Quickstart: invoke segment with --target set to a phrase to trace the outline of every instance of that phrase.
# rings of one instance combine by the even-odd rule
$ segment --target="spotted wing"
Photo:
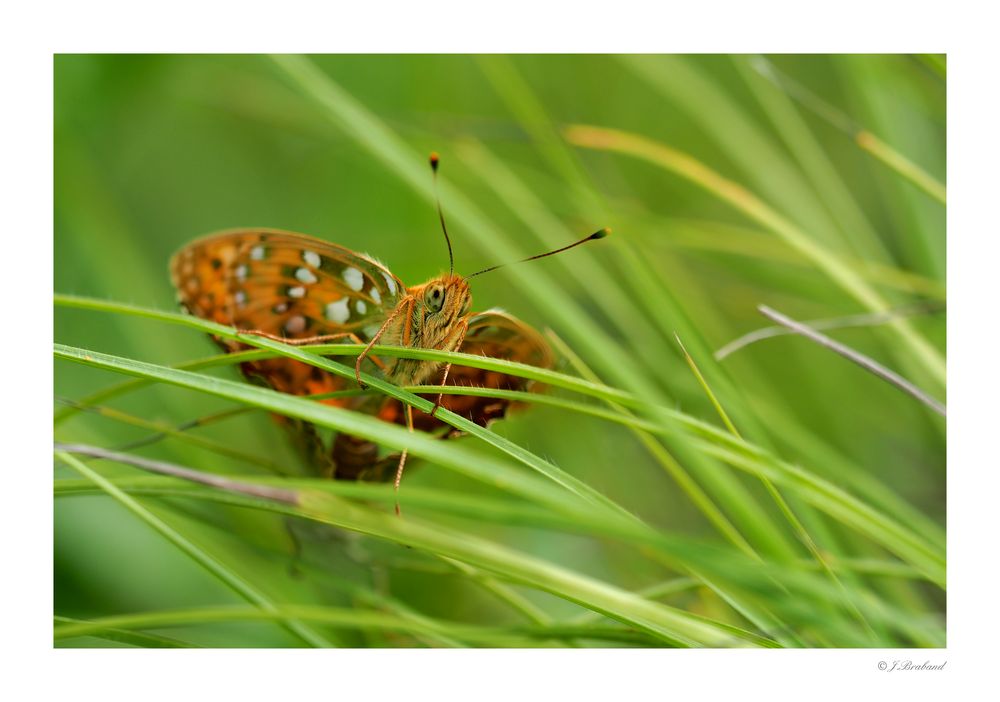
[[[181,304],[194,315],[240,329],[256,330],[291,339],[343,333],[344,342],[368,342],[405,292],[405,287],[384,265],[365,255],[312,237],[273,229],[247,229],[222,232],[194,241],[176,254],[169,267]],[[270,359],[243,365],[244,372],[275,389],[297,395],[331,392],[347,386],[343,379],[306,364],[285,359]],[[247,347],[234,340],[217,340],[229,352]]]
[[[472,316],[460,352],[519,362],[543,368],[553,368],[554,356],[549,345],[535,329],[501,310],[490,310]],[[537,392],[544,390],[543,384],[506,373],[453,365],[446,385]],[[503,399],[465,395],[443,395],[441,406],[486,427],[491,421],[502,418],[512,409],[518,409],[522,404]],[[402,424],[404,420],[401,404],[394,400],[386,400],[378,416],[384,419]],[[434,431],[448,426],[424,413],[414,412],[414,426],[424,431]],[[442,370],[427,384],[440,384],[443,374]],[[449,436],[460,433],[448,427]],[[437,395],[424,395],[434,401]]]

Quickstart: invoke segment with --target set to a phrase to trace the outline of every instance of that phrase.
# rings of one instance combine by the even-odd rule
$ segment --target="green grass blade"
[[[693,617],[685,612],[647,601],[631,593],[540,559],[508,549],[500,544],[480,539],[470,534],[427,523],[414,517],[403,519],[348,502],[331,494],[314,490],[298,490],[294,506],[283,506],[285,512],[425,550],[481,568],[510,580],[538,588],[604,613],[625,623],[639,628],[671,645],[732,645],[741,641],[753,643],[761,640],[748,632],[735,639],[731,629]],[[89,474],[96,475],[71,455],[61,454],[83,468]],[[96,476],[120,495],[132,501],[107,480]]]
[[[749,594],[774,590],[776,582],[797,589],[793,596],[780,587],[783,596],[772,602],[783,603],[794,613],[806,602],[817,601],[809,606],[812,611],[839,594],[802,569],[755,562],[751,565],[736,552],[717,549],[695,541],[622,531],[588,514],[564,515],[524,505],[516,505],[454,493],[415,488],[410,490],[413,506],[426,508],[428,514],[448,513],[467,518],[474,524],[485,519],[500,524],[532,526],[586,534],[611,536],[636,545],[644,543],[657,549],[656,554],[669,557],[670,567],[691,568],[711,574],[716,583],[712,588],[727,599],[744,587]],[[130,493],[165,497],[172,496],[207,500],[326,521],[298,507],[238,493],[200,487],[186,487],[174,479],[142,476],[115,478],[116,484]],[[230,479],[235,484],[252,481],[252,495],[266,494],[271,485],[297,489],[301,494],[328,494],[331,498],[353,497],[384,504],[388,510],[395,499],[390,486],[358,484],[324,480],[281,479],[253,476]],[[891,627],[906,624],[891,606],[869,596],[857,602],[868,615]],[[92,493],[95,489],[82,481],[67,480],[58,482],[56,496],[69,496]],[[764,631],[793,631],[785,624],[777,623]],[[464,541],[468,532],[451,532]],[[935,639],[932,628],[920,634]],[[210,475],[205,477],[215,486],[219,479]],[[488,569],[501,575],[507,571],[493,567]],[[719,588],[719,582],[726,582],[725,592]],[[739,608],[754,607],[744,602]],[[904,575],[912,576],[912,571],[903,571]],[[897,575],[898,568],[887,572]]]
[[[256,606],[257,611],[274,612],[276,608],[274,603],[261,591],[218,559],[195,544],[118,488],[114,483],[90,468],[73,455],[63,452],[56,452],[56,458],[90,480],[151,528],[158,532],[193,560],[239,595]],[[286,627],[310,646],[331,647],[332,643],[318,632],[296,621],[287,621]]]
[[[755,221],[772,231],[805,256],[863,306],[872,311],[885,311],[890,308],[884,299],[838,257],[832,254],[811,238],[797,226],[740,185],[721,176],[690,156],[665,145],[637,135],[614,129],[581,125],[575,125],[567,129],[567,138],[576,145],[588,148],[613,151],[645,160],[688,179],[716,195]],[[940,353],[914,331],[906,321],[897,319],[890,326],[911,349],[932,377],[943,384],[945,379],[945,363]]]
[[[618,512],[620,517],[634,518],[625,510],[566,472],[498,435],[453,412],[440,407],[436,417],[460,430],[484,440],[591,503]],[[140,364],[143,370],[127,359],[115,359],[102,355],[103,361],[111,364],[104,366],[135,375],[150,377],[149,373],[159,373],[159,379],[173,378],[169,381],[214,393],[225,386],[231,399],[243,392],[249,392],[256,389],[236,384],[169,368]],[[62,296],[61,303],[87,308],[106,310],[114,309],[195,327],[224,338],[236,339],[237,335],[234,329],[188,316]],[[354,379],[354,371],[304,350],[257,336],[238,336],[241,341],[321,368],[346,378]],[[405,391],[386,381],[363,374],[363,381],[370,387],[427,413],[432,407],[432,403]],[[350,417],[370,423],[367,429],[376,432],[405,431],[375,419],[337,408],[325,407],[340,413],[342,422],[351,424]],[[325,409],[286,394],[283,400],[297,402],[300,410],[311,404],[310,415],[321,413]],[[78,362],[89,363],[87,353],[74,351],[68,348],[61,349]],[[434,439],[422,438],[426,446],[437,444],[437,453],[448,453],[459,448],[442,446]],[[385,445],[401,450],[408,447],[421,456],[410,444],[396,445],[380,441]],[[379,441],[355,430],[333,426],[355,435]],[[296,414],[288,414],[305,420]],[[481,479],[487,473],[480,472]],[[321,426],[330,426],[320,421]],[[260,397],[254,396],[259,403]],[[397,435],[396,444],[401,436]]]
[[[106,627],[89,635],[107,640],[144,648],[199,648],[194,644],[159,635],[114,628]],[[86,624],[84,620],[56,615],[54,621],[56,626]]]
[[[843,583],[831,567],[811,536],[780,492],[767,478],[761,477],[762,483],[800,540],[806,547],[823,570],[843,594],[846,605],[870,633],[874,642],[878,642],[877,636],[870,624],[850,599]],[[729,432],[738,439],[742,440],[742,437],[702,374],[697,363],[687,350],[678,335],[677,340],[687,363]]]
[[[344,409],[320,404],[282,393],[245,384],[99,353],[56,345],[56,357],[106,369],[149,378],[240,402],[368,439],[397,450],[409,449],[412,453],[492,485],[518,493],[560,509],[581,509],[580,494],[572,490],[568,493],[534,477],[512,469],[505,463],[464,446],[448,445],[420,432],[410,433],[404,428]],[[307,354],[307,361],[315,363],[317,357]],[[593,508],[599,504],[583,498]],[[422,401],[428,411],[431,403]],[[383,382],[365,378],[367,382]],[[620,519],[623,512],[615,510]],[[542,461],[534,457],[530,462]],[[519,452],[528,453],[517,447]]]
[[[378,354],[437,360],[451,360],[462,365],[507,373],[537,380],[549,385],[579,392],[601,400],[648,412],[656,424],[655,431],[672,432],[675,423],[703,439],[741,453],[749,453],[759,460],[777,461],[765,450],[748,443],[738,441],[719,428],[677,411],[648,404],[623,391],[608,387],[599,383],[531,366],[477,356],[428,350],[375,347]],[[147,309],[124,304],[57,294],[55,303],[79,308],[128,313],[184,325],[209,333],[231,338],[235,336],[234,330],[186,315]],[[857,478],[864,494],[872,492],[883,496],[882,505],[893,510],[893,515],[908,525],[911,531],[922,534],[929,541],[943,549],[944,537],[939,527],[909,507],[868,475],[859,472],[851,475]],[[249,343],[260,344],[264,349],[244,353],[242,359],[263,358],[273,354],[289,356],[353,378],[353,371],[336,364],[324,364],[324,360],[299,348],[290,347],[258,337],[239,337]],[[360,346],[333,345],[310,347],[311,351],[326,354],[358,354]],[[367,382],[405,402],[413,402],[413,395],[370,377]],[[491,432],[474,425],[471,433],[492,436]],[[418,399],[414,407],[428,409],[431,403]],[[445,418],[451,413],[441,412],[440,417]]]

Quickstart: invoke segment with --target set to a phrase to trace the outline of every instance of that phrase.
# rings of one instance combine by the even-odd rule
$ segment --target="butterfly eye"
[[[429,288],[425,296],[425,303],[428,309],[432,312],[439,312],[443,306],[445,297],[445,292],[442,286],[434,286]]]

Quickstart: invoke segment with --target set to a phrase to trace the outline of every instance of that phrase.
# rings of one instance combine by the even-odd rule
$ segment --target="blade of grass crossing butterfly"
[[[502,310],[493,309],[472,315],[464,342],[459,350],[464,353],[474,354],[524,363],[547,369],[554,366],[554,355],[549,345],[535,329]],[[498,372],[453,365],[446,385],[539,392],[545,388],[541,384],[527,379]],[[444,395],[440,405],[486,427],[491,421],[503,418],[510,410],[519,408],[520,404],[501,399],[463,395]],[[398,401],[390,399],[384,402],[378,416],[388,421],[404,424],[402,405]],[[414,417],[415,428],[425,431],[445,430],[448,426],[425,413],[416,413]],[[427,384],[440,385],[443,370]],[[458,436],[458,431],[450,430],[444,436]],[[432,401],[436,396],[424,395]]]
[[[368,342],[405,293],[405,287],[384,265],[367,256],[313,237],[274,229],[244,229],[220,232],[192,242],[174,256],[169,267],[180,304],[194,315],[245,330],[252,330],[280,338],[301,339],[324,335],[343,335],[344,342]],[[336,392],[346,387],[347,380],[302,363],[280,358],[241,364],[241,369],[249,379],[289,394],[306,395]],[[295,442],[310,462],[327,470],[330,459],[314,427],[284,418],[278,419],[291,430]],[[324,402],[374,412],[379,406],[368,398],[336,398]],[[227,352],[246,347],[238,342],[216,340]]]

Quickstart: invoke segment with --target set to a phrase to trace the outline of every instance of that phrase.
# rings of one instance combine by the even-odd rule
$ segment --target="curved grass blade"
[[[115,642],[143,648],[200,648],[195,644],[189,643],[165,636],[110,627],[106,627],[89,635]],[[88,624],[85,620],[56,615],[53,619],[56,626],[83,624]]]
[[[761,477],[761,482],[791,526],[793,530],[837,588],[842,592],[845,605],[867,630],[876,644],[878,639],[876,633],[860,611],[851,600],[845,586],[819,549],[816,543],[778,489],[767,478]],[[695,360],[688,352],[678,335],[676,339],[687,363],[729,432],[738,439],[742,440],[742,437],[702,374]]]
[[[385,630],[427,637],[447,637],[463,640],[479,646],[517,648],[538,646],[551,639],[564,640],[583,638],[649,647],[664,644],[656,639],[621,628],[595,625],[530,625],[504,628],[477,626],[428,618],[410,619],[386,613],[329,607],[286,604],[274,610],[265,611],[244,607],[210,607],[110,616],[93,620],[62,624],[55,628],[56,641],[82,636],[105,635],[114,631],[239,621],[307,621],[332,627]]]
[[[743,590],[765,596],[770,603],[779,603],[801,621],[800,603],[809,602],[808,609],[812,612],[838,594],[832,587],[796,564],[782,565],[753,562],[732,549],[722,549],[694,540],[624,531],[589,514],[567,515],[523,504],[515,504],[457,493],[430,489],[412,488],[407,494],[413,505],[426,508],[429,514],[452,514],[476,522],[487,521],[501,524],[530,526],[596,536],[608,536],[638,546],[644,544],[657,548],[656,554],[668,557],[667,563],[672,569],[694,567],[727,584],[724,593],[716,584],[713,588],[723,598],[730,597],[732,592]],[[184,497],[270,511],[291,516],[315,518],[289,503],[269,501],[243,494],[181,483],[171,478],[137,476],[116,478],[115,483],[132,494],[166,497]],[[252,476],[246,478],[223,478],[231,485],[253,480],[255,494],[265,487],[274,485],[309,492],[325,493],[337,498],[350,497],[383,504],[388,512],[395,500],[391,486],[351,483],[314,479],[283,479]],[[891,628],[912,629],[904,614],[886,602],[868,596],[855,600],[867,616]],[[62,480],[57,483],[57,497],[91,493],[95,489],[82,481]],[[941,640],[940,629],[917,627],[917,641]],[[785,589],[777,599],[764,593],[775,592],[776,581],[795,589],[792,596]],[[914,572],[892,567],[884,574],[911,578]],[[767,631],[792,632],[787,625],[779,623],[763,629]],[[144,459],[129,458],[129,464],[141,467]],[[214,484],[219,478],[209,475],[202,482]],[[503,571],[490,568],[494,572],[503,577]]]
[[[234,448],[228,444],[192,434],[183,429],[204,425],[200,421],[181,428],[162,422],[147,420],[116,409],[97,405],[92,405],[83,410],[98,416],[128,425],[152,430],[157,432],[154,437],[169,437],[207,451],[252,465],[278,475],[285,475],[285,471],[280,465],[244,451]],[[234,411],[227,411],[224,416],[234,416]],[[71,401],[61,400],[68,404],[76,404]],[[142,444],[150,443],[147,438]]]
[[[889,310],[889,304],[855,272],[789,220],[741,185],[725,178],[689,155],[645,137],[620,130],[586,125],[574,125],[567,128],[566,135],[569,141],[581,147],[618,152],[645,160],[691,181],[725,201],[755,221],[769,229],[808,258],[822,271],[852,297],[869,310],[875,312]],[[897,319],[890,326],[911,349],[931,376],[943,384],[945,380],[945,363],[939,352],[915,332],[906,321]]]
[[[256,607],[257,611],[274,612],[277,608],[268,596],[212,555],[206,552],[122,491],[111,481],[91,469],[72,454],[58,450],[55,455],[62,462],[71,467],[98,486],[147,525],[159,533],[207,571],[231,589]],[[316,631],[298,621],[288,620],[283,623],[290,631],[310,646],[329,647],[335,645]]]
[[[128,374],[152,378],[175,385],[233,400],[371,440],[396,450],[409,449],[412,454],[432,460],[440,465],[500,488],[513,491],[563,510],[583,509],[586,504],[595,509],[604,502],[588,499],[574,490],[560,489],[529,474],[514,470],[505,463],[464,446],[448,445],[420,432],[410,433],[404,428],[344,409],[321,404],[268,389],[118,357],[56,345],[57,357]],[[621,520],[625,513],[620,508],[603,510]],[[532,462],[548,463],[517,447],[517,453],[529,454]],[[364,376],[365,383],[387,385],[384,381]],[[425,411],[431,408],[430,402],[405,393],[406,397],[416,399],[426,406]],[[305,353],[303,360],[315,364],[319,357]],[[353,375],[353,371],[339,366],[338,373]],[[334,364],[327,362],[320,366],[327,370]],[[440,412],[437,416],[443,419],[450,413]]]
[[[484,440],[592,504],[617,512],[619,516],[634,519],[628,512],[607,498],[559,468],[464,417],[440,407],[436,417],[462,431]],[[258,336],[239,335],[234,329],[192,317],[119,305],[114,307],[147,317],[177,322],[225,338],[235,339],[323,369],[345,378],[354,379],[354,371],[303,349],[286,345]],[[211,392],[220,388],[220,383],[231,392],[251,391],[250,386],[243,386],[243,391],[238,390],[240,384],[149,364],[141,364],[143,371],[137,372],[136,362],[101,355],[104,361],[129,374],[149,377],[150,372],[159,373],[161,381],[170,376],[178,384]],[[362,374],[365,385],[428,413],[433,405],[430,401],[417,397],[382,379]],[[327,410],[338,410],[342,421],[351,424],[351,419],[375,422],[367,428],[372,431],[376,425],[382,425],[381,430],[407,432],[374,419],[360,417],[356,413],[326,406]],[[92,300],[62,296],[62,303],[85,308],[108,310],[109,306]],[[88,355],[95,359],[98,355],[62,347],[71,359],[89,364]],[[348,430],[343,426],[331,426],[374,441],[380,441],[359,431]],[[314,407],[308,411],[311,415],[322,414],[323,408],[317,408],[313,402]],[[394,444],[384,444],[400,450],[413,446]],[[438,446],[438,453],[447,453],[451,447]],[[285,395],[285,401],[304,401]],[[289,414],[302,419],[313,420],[294,414]],[[318,421],[321,426],[331,425]],[[423,439],[430,443],[437,443],[429,439]]]
[[[545,384],[570,390],[648,413],[657,424],[656,432],[673,431],[669,428],[674,422],[706,441],[736,452],[720,454],[724,456],[740,455],[776,465],[784,464],[764,450],[746,442],[741,442],[717,427],[677,411],[649,404],[624,391],[579,378],[522,364],[470,355],[428,350],[390,347],[375,347],[375,354],[446,361],[451,360],[460,365],[499,371],[541,381]],[[183,325],[212,334],[235,337],[234,330],[186,315],[137,307],[120,303],[56,294],[55,303],[67,306],[111,312],[122,312]],[[264,358],[273,355],[288,356],[353,377],[353,369],[327,363],[305,350],[326,355],[357,355],[362,347],[357,345],[337,345],[306,347],[290,347],[258,337],[239,337],[249,343],[256,342],[267,348],[244,352],[241,359]],[[939,526],[910,507],[868,475],[859,471],[858,476],[864,478],[863,491],[866,495],[871,491],[882,496],[881,504],[893,507],[894,516],[907,524],[912,533],[918,533],[942,550],[945,538]],[[370,378],[367,382],[389,388],[387,394],[397,391],[393,396],[426,411],[430,403],[401,391],[395,386]],[[475,429],[469,433],[495,435],[474,424]],[[545,402],[545,396],[537,395],[531,401]],[[86,352],[79,352],[78,360],[85,361]],[[215,363],[225,362],[227,357],[214,358]]]
[[[273,489],[280,499],[270,501],[288,513],[400,543],[461,561],[516,582],[540,589],[603,613],[629,625],[634,626],[671,645],[695,646],[700,645],[718,646],[760,642],[761,638],[746,631],[736,635],[730,628],[700,619],[680,610],[650,602],[624,590],[490,541],[414,518],[400,519],[316,490],[295,490],[268,488],[255,484],[247,486],[251,495],[259,499]],[[60,459],[66,458],[82,467],[89,477],[94,476],[120,495],[125,495],[106,479],[90,470],[70,454],[59,452]],[[231,490],[239,491],[244,488],[238,482],[206,475],[205,480],[225,480]],[[190,469],[182,469],[201,482]]]
[[[942,204],[946,204],[946,188],[942,183],[901,153],[894,149],[841,110],[824,100],[801,84],[777,69],[773,64],[762,57],[758,57],[754,64],[756,70],[804,107],[831,125],[850,136],[859,147]]]

